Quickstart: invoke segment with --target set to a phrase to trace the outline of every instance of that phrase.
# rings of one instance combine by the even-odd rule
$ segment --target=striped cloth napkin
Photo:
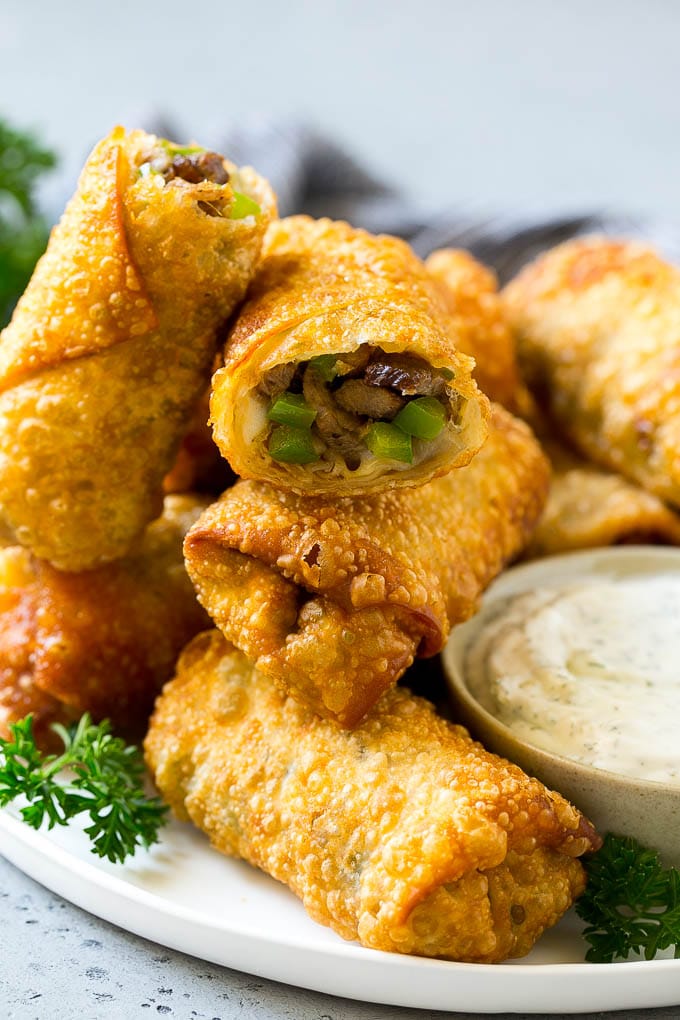
[[[665,257],[680,264],[680,223],[602,212],[558,215],[544,208],[484,212],[456,209],[454,192],[450,209],[421,209],[411,205],[395,190],[373,176],[340,145],[306,125],[292,122],[275,123],[266,119],[214,139],[217,148],[239,164],[250,163],[269,178],[278,195],[281,215],[304,212],[310,215],[343,219],[372,231],[392,233],[407,239],[422,257],[439,247],[464,247],[483,262],[494,267],[502,283],[514,275],[522,265],[542,251],[572,236],[595,233],[645,240],[661,250]]]

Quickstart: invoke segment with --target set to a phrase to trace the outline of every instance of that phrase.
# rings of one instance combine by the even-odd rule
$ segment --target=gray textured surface
[[[186,1020],[366,1020],[418,1020],[451,1016],[447,1013],[401,1009],[354,1002],[290,987],[205,963],[131,935],[76,908],[31,880],[0,857],[0,929],[3,935],[0,956],[0,1017],[5,1020],[132,1020],[164,1016]],[[581,1018],[678,1020],[680,1007],[582,1014]],[[459,1014],[459,1020],[470,1020],[475,1014]],[[520,1014],[495,1015],[519,1018]]]

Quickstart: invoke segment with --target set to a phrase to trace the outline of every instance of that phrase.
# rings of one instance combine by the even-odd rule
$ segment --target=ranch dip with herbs
[[[520,738],[540,748],[586,764],[628,776],[680,786],[680,575],[651,574],[640,577],[575,583],[561,588],[539,588],[498,601],[485,625],[466,650],[465,667],[469,689],[480,703]]]

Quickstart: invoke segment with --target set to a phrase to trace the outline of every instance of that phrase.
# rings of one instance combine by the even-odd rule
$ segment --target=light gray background
[[[504,207],[538,202],[561,208],[616,206],[640,212],[679,213],[678,158],[680,150],[680,5],[672,0],[311,0],[236,2],[225,0],[61,0],[0,0],[0,111],[42,129],[75,171],[88,147],[118,121],[150,108],[171,112],[194,136],[203,138],[214,128],[268,114],[308,119],[350,145],[377,170],[428,204],[480,203]]]
[[[680,4],[671,0],[368,0],[229,3],[225,0],[120,0],[103,3],[92,0],[0,0],[0,114],[39,130],[62,154],[62,174],[44,192],[52,211],[92,143],[119,120],[131,125],[149,110],[171,114],[185,134],[209,142],[234,125],[273,115],[307,120],[346,144],[371,167],[426,207],[462,207],[467,211],[539,209],[554,211],[608,208],[680,216]],[[60,901],[0,860],[0,1002],[3,1018],[51,1018],[235,1017],[349,1020],[427,1015],[348,1002],[285,987],[204,964],[129,936]],[[625,1014],[677,1019],[680,1008]]]

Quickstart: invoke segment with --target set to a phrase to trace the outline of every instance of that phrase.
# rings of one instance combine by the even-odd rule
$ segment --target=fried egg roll
[[[32,660],[35,631],[35,617],[33,599],[35,580],[32,568],[33,558],[23,547],[0,546],[0,737],[9,737],[9,725],[31,714],[33,718],[33,729],[40,743],[49,744],[50,724],[56,722],[69,723],[76,715],[55,698],[36,688],[32,678],[33,667]]]
[[[510,323],[517,330],[520,362],[527,382],[562,434],[586,457],[629,478],[664,500],[680,507],[680,270],[664,262],[654,251],[637,243],[587,237],[558,246],[522,271],[503,293]]]
[[[133,552],[117,562],[83,573],[63,573],[20,546],[0,548],[0,733],[6,733],[8,725],[32,711],[37,735],[44,736],[50,721],[67,722],[88,710],[95,719],[109,717],[116,728],[137,737],[143,733],[155,698],[163,683],[171,676],[181,648],[208,623],[183,566],[182,539],[206,503],[193,496],[167,496],[163,515],[149,526]]]
[[[467,731],[438,717],[429,703],[402,687],[389,690],[357,730],[344,731],[282,694],[215,630],[198,636],[181,656],[177,675],[158,700],[145,745],[147,761],[161,792],[179,818],[196,823],[221,853],[244,859],[292,888],[314,920],[373,949],[472,962],[494,962],[526,954],[544,929],[556,922],[586,885],[578,856],[600,845],[591,824],[561,796],[472,741]]]
[[[542,437],[543,448],[551,462],[552,470],[550,490],[545,508],[524,555],[528,559],[582,549],[612,545],[640,543],[647,544],[680,545],[680,517],[657,497],[615,472],[606,470],[583,459],[556,441],[545,441]]]
[[[462,249],[440,249],[430,254],[425,261],[426,268],[438,285],[449,312],[456,323],[456,340],[459,351],[475,358],[474,376],[481,390],[491,399],[511,409],[515,407],[522,384],[517,363],[514,337],[505,316],[495,274]]]
[[[208,384],[217,345],[217,330],[242,297],[258,260],[265,229],[276,208],[267,183],[249,169],[238,170],[220,156],[197,147],[180,147],[144,132],[116,129],[94,149],[84,168],[78,187],[0,341],[0,521],[7,536],[63,570],[79,571],[122,556],[162,508],[162,479],[170,468],[200,393]]]
[[[458,333],[468,328],[465,309],[450,315],[439,287],[404,241],[389,236],[374,236],[343,223],[298,216],[274,223],[267,233],[263,260],[226,344],[224,366],[214,375],[211,412],[215,441],[238,475],[307,494],[357,495],[419,484],[469,462],[486,436],[488,403],[471,378],[472,362],[457,350]]]
[[[208,423],[209,413],[209,389],[205,390],[193,414],[187,431],[182,439],[175,462],[163,481],[164,493],[198,492],[211,494],[216,497],[234,483],[235,478],[227,461],[222,457],[213,440],[211,430]]]
[[[474,613],[481,593],[507,562],[521,552],[543,507],[548,484],[548,466],[528,427],[496,406],[487,442],[469,465],[417,489],[403,489],[361,499],[304,497],[252,481],[240,481],[204,513],[185,539],[186,564],[200,600],[223,633],[265,673],[320,714],[345,726],[354,726],[418,655],[430,656],[441,650],[453,625]]]

